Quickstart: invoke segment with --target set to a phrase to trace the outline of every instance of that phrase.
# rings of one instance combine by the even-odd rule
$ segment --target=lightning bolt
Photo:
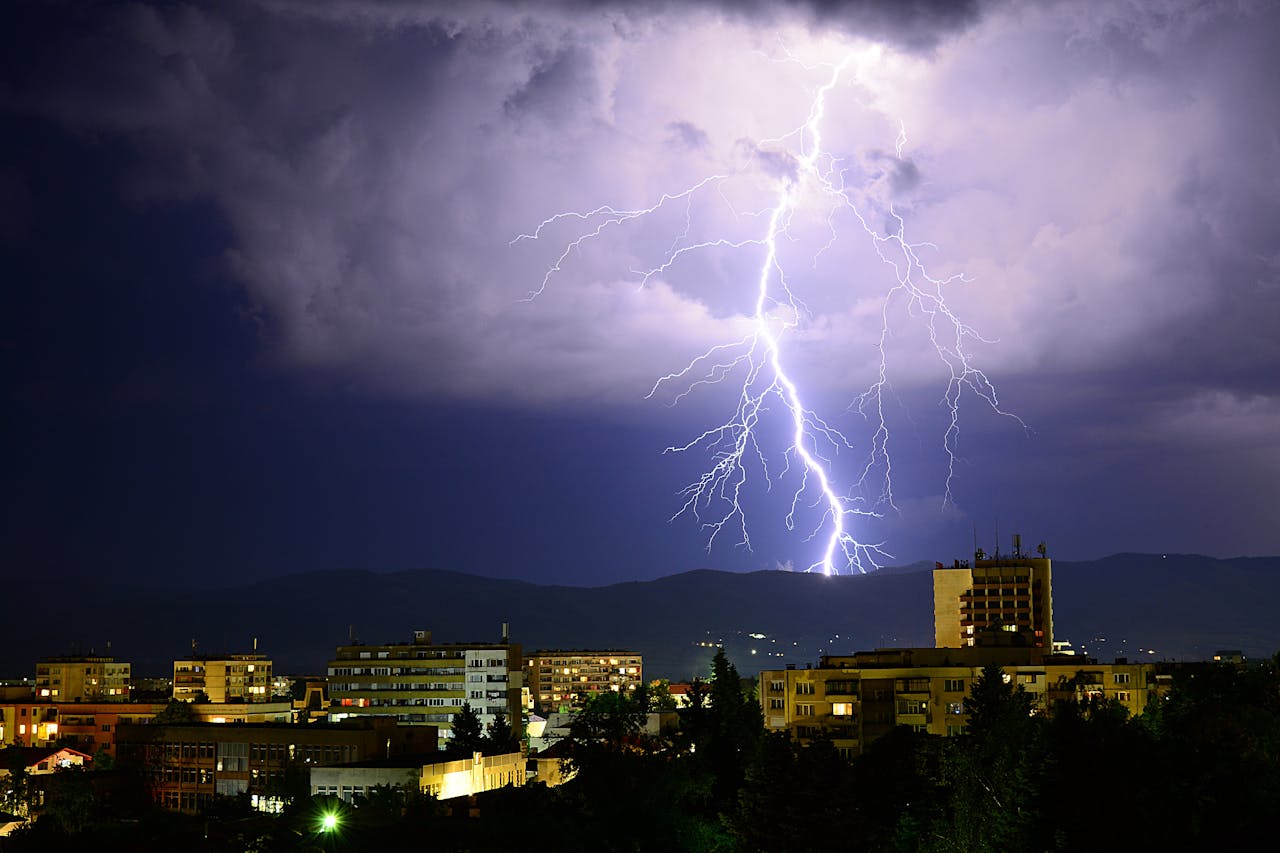
[[[958,449],[961,395],[968,388],[999,414],[1022,421],[1001,408],[994,385],[972,363],[964,344],[971,339],[991,344],[950,310],[943,295],[946,286],[969,280],[961,273],[940,280],[927,274],[919,251],[934,244],[908,242],[904,219],[890,207],[891,231],[878,232],[855,203],[853,190],[845,184],[849,169],[822,148],[822,126],[827,100],[856,56],[850,53],[842,62],[805,68],[830,68],[829,78],[815,91],[805,123],[783,136],[760,143],[751,158],[784,156],[790,168],[776,182],[772,205],[754,213],[768,222],[760,236],[735,240],[720,238],[690,242],[693,200],[713,190],[726,199],[723,185],[750,167],[706,177],[679,192],[666,193],[648,207],[630,209],[603,205],[588,211],[560,212],[543,220],[533,231],[516,236],[510,244],[541,239],[551,227],[576,223],[579,230],[554,260],[528,299],[541,295],[575,252],[612,229],[655,215],[665,208],[684,204],[684,227],[654,267],[632,271],[641,287],[669,270],[688,254],[719,248],[737,250],[756,246],[764,252],[756,281],[751,331],[739,340],[712,346],[681,369],[657,379],[645,399],[670,386],[677,388],[672,406],[699,388],[743,375],[734,410],[726,420],[682,444],[666,447],[668,454],[701,450],[711,459],[710,467],[680,492],[683,503],[671,520],[689,514],[706,530],[708,552],[727,530],[748,550],[752,545],[742,500],[756,470],[761,473],[767,490],[795,467],[799,473],[784,522],[794,532],[802,514],[809,519],[806,541],[821,541],[820,554],[806,569],[829,575],[844,570],[866,572],[890,556],[883,542],[860,542],[849,530],[857,516],[881,517],[884,507],[895,507],[885,397],[891,390],[887,357],[891,307],[904,301],[910,314],[921,318],[949,378],[941,400],[950,417],[942,440],[948,461],[943,503],[950,503]],[[832,481],[835,456],[855,448],[841,431],[804,404],[800,390],[783,359],[783,338],[801,327],[809,312],[791,287],[779,254],[779,240],[788,236],[792,218],[808,192],[815,192],[827,201],[830,239],[813,260],[836,241],[835,214],[849,209],[895,279],[882,301],[877,379],[848,407],[875,425],[860,478],[842,495]],[[761,422],[775,404],[783,414],[789,436],[781,470],[775,472],[761,442]],[[861,495],[880,471],[879,494],[871,501]],[[894,147],[899,161],[906,142],[905,127],[901,126]]]

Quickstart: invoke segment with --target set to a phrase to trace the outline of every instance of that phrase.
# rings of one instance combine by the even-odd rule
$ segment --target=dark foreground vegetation
[[[329,799],[298,796],[281,817],[256,817],[232,799],[196,819],[146,810],[126,797],[100,796],[87,781],[96,774],[63,774],[65,788],[33,827],[17,832],[0,848],[7,852],[105,849],[218,851],[550,849],[608,851],[1072,851],[1137,845],[1144,849],[1271,849],[1274,845],[1273,809],[1280,797],[1280,659],[1246,669],[1223,665],[1186,669],[1168,695],[1135,719],[1108,703],[1060,704],[1050,716],[1032,716],[1030,698],[993,668],[984,671],[966,702],[971,721],[966,735],[944,739],[900,729],[872,744],[860,758],[847,762],[826,742],[800,748],[784,736],[765,734],[751,689],[721,654],[674,734],[659,739],[641,736],[642,714],[653,697],[603,697],[579,715],[569,759],[577,777],[557,788],[536,785],[493,792],[470,802],[443,803],[379,789],[350,806]]]

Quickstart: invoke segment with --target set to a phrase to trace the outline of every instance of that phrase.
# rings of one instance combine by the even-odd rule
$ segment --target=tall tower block
[[[933,574],[935,630],[935,647],[956,648],[970,646],[1029,646],[1051,651],[1053,646],[1052,580],[1051,560],[1046,557],[1032,558],[1022,556],[1015,545],[1015,556],[985,559],[979,551],[973,563],[957,561],[947,568],[938,563]]]

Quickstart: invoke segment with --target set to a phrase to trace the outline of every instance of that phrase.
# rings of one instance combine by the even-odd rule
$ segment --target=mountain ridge
[[[933,645],[931,565],[919,563],[861,575],[832,576],[771,570],[742,573],[703,568],[660,578],[589,587],[539,584],[519,579],[485,577],[447,569],[409,569],[383,573],[365,569],[318,569],[217,588],[103,592],[71,622],[49,620],[37,607],[7,614],[7,642],[0,645],[0,676],[30,675],[38,658],[106,647],[141,674],[168,673],[173,659],[190,653],[193,639],[199,652],[244,651],[254,643],[285,673],[321,673],[336,646],[347,642],[348,633],[373,644],[409,640],[414,629],[430,629],[436,642],[496,642],[506,621],[513,640],[526,648],[626,648],[644,653],[647,675],[681,679],[704,673],[715,644],[723,643],[742,672],[813,663],[820,653],[845,653],[878,647]],[[1238,648],[1255,657],[1280,649],[1280,627],[1267,603],[1280,597],[1280,557],[1211,557],[1130,553],[1088,561],[1054,561],[1055,636],[1105,660],[1118,656],[1183,659],[1206,658],[1222,648]]]

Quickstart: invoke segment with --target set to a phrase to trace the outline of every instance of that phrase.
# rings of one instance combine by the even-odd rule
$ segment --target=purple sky
[[[819,547],[807,498],[794,532],[783,524],[799,470],[778,420],[761,422],[760,452],[778,478],[772,491],[754,468],[743,491],[751,551],[730,530],[706,552],[707,532],[680,510],[680,490],[714,462],[706,453],[663,454],[730,416],[735,387],[649,390],[709,348],[749,334],[762,245],[692,251],[642,283],[675,247],[708,240],[758,241],[779,187],[806,152],[796,135],[835,62],[855,57],[827,98],[821,138],[853,207],[835,208],[809,185],[778,253],[792,290],[807,310],[781,350],[806,404],[852,442],[828,468],[838,490],[883,516],[853,520],[859,540],[884,543],[888,564],[959,557],[1017,531],[1065,560],[1130,551],[1280,554],[1280,98],[1280,9],[1268,2],[863,3],[422,3],[18,4],[5,31],[0,94],[0,245],[7,273],[0,322],[4,385],[8,564],[76,576],[104,570],[131,581],[216,576],[231,581],[318,567],[442,568],[555,582],[602,583],[707,567],[737,570],[810,565]],[[1028,430],[965,391],[948,503],[947,369],[929,344],[924,317],[890,294],[895,272],[876,257],[853,208],[882,235],[898,215],[930,274],[947,279],[945,301],[966,326],[966,353]],[[713,174],[726,178],[653,216],[608,228],[567,256],[537,299],[525,301],[584,226],[560,219],[536,241],[511,242],[557,212],[647,208]],[[850,407],[875,379],[883,351],[891,472],[879,460],[859,487],[878,424]]]

